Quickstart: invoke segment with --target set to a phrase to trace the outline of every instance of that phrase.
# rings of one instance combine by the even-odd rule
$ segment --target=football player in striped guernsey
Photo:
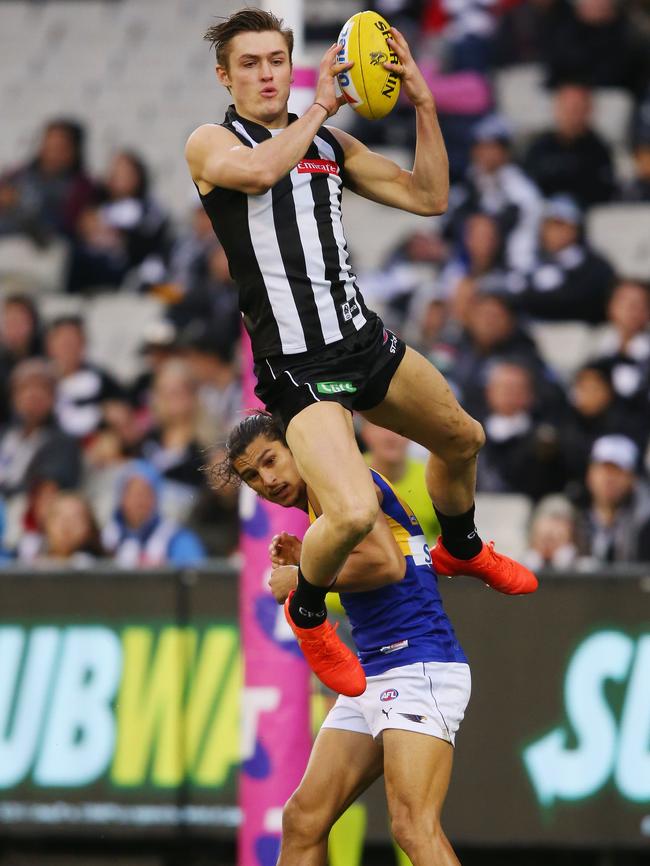
[[[287,109],[292,76],[293,35],[273,13],[247,8],[211,27],[205,35],[216,49],[218,79],[234,99],[222,124],[204,124],[191,133],[186,146],[186,160],[202,201],[228,257],[231,273],[239,288],[240,308],[253,346],[258,396],[280,421],[300,473],[323,509],[303,540],[297,590],[288,606],[292,628],[313,631],[312,641],[302,643],[308,660],[330,658],[336,690],[353,695],[364,691],[363,669],[352,659],[342,666],[337,637],[326,627],[325,594],[352,550],[373,529],[379,508],[373,484],[355,440],[351,414],[354,409],[376,424],[391,429],[428,448],[427,484],[441,527],[441,538],[431,554],[438,569],[443,574],[475,574],[503,592],[533,592],[537,583],[531,572],[482,542],[474,525],[474,495],[477,455],[485,439],[482,427],[461,408],[441,374],[429,362],[384,328],[378,316],[366,307],[350,263],[341,218],[342,186],[381,204],[423,215],[441,214],[446,209],[449,185],[447,157],[432,95],[401,34],[393,28],[391,42],[400,63],[385,65],[400,75],[402,89],[416,112],[417,144],[413,169],[407,172],[341,130],[325,125],[344,101],[335,88],[335,76],[351,64],[336,64],[337,44],[330,47],[321,61],[314,103],[298,118]]]

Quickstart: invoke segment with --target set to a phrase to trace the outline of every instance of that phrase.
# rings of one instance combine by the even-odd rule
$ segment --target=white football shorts
[[[418,662],[394,668],[381,674],[367,677],[367,689],[361,696],[354,698],[340,695],[321,727],[352,731],[367,734],[377,738],[387,729],[397,729],[427,734],[444,740],[454,745],[456,732],[460,725],[471,694],[471,677],[469,664],[452,662]]]

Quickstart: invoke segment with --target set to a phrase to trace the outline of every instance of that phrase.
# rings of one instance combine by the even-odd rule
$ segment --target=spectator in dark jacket
[[[524,161],[525,169],[546,197],[562,194],[570,195],[584,208],[611,199],[614,187],[614,173],[610,149],[601,137],[591,128],[592,108],[592,96],[589,88],[576,82],[559,85],[554,94],[555,126],[537,137],[531,144]]]
[[[483,423],[486,435],[486,442],[478,465],[477,490],[484,492],[523,493],[536,501],[545,495],[563,490],[566,480],[566,472],[557,429],[547,422],[538,420],[534,413],[536,398],[533,376],[525,366],[510,362],[497,362],[489,367],[485,389],[487,410]]]
[[[18,363],[11,376],[12,421],[0,431],[0,494],[6,497],[27,491],[34,479],[58,477],[64,487],[73,488],[79,483],[81,471],[80,453],[76,441],[61,430],[53,415],[56,383],[54,373],[48,363],[37,358]]]
[[[170,229],[168,216],[150,193],[149,175],[146,165],[138,155],[129,151],[122,151],[115,156],[110,165],[99,203],[84,212],[73,253],[68,282],[68,290],[78,292],[98,286],[120,286],[127,275],[134,288],[139,289],[162,283],[166,277],[166,267],[170,246]]]
[[[513,132],[508,122],[499,115],[493,114],[481,120],[472,131],[473,141],[470,166],[462,182],[452,186],[449,201],[449,209],[445,218],[447,236],[459,245],[462,241],[465,220],[470,214],[480,211],[489,214],[497,220],[504,240],[504,262],[507,267],[522,271],[527,270],[533,262],[536,239],[543,202],[536,185],[513,160],[511,150]]]
[[[572,80],[582,81],[594,87],[618,87],[626,89],[639,98],[647,86],[650,53],[647,38],[633,23],[624,4],[614,0],[574,0],[573,13],[555,33],[547,51],[547,67],[549,74],[549,83],[553,86],[563,81]]]
[[[588,553],[597,561],[603,563],[632,562],[650,562],[650,491],[647,484],[637,475],[639,454],[636,444],[624,435],[608,435],[597,440],[592,449],[586,482],[591,503],[581,513],[582,532],[587,541]]]
[[[641,411],[648,383],[648,374],[650,370],[650,290],[645,284],[632,280],[623,280],[615,286],[608,308],[608,319],[612,327],[603,337],[598,348],[598,357],[601,365],[608,370],[615,391],[619,398],[629,404],[630,408],[636,408]]]
[[[36,156],[26,165],[0,177],[0,234],[27,234],[40,243],[44,243],[53,235],[71,236],[74,232],[81,212],[94,198],[96,189],[84,169],[84,129],[77,121],[66,119],[55,119],[46,125]]]
[[[625,433],[641,445],[647,432],[642,414],[633,412],[616,396],[607,368],[598,362],[591,362],[576,372],[569,394],[569,407],[561,429],[562,447],[572,478],[577,485],[581,483],[587,467],[588,456],[596,439],[609,434]]]
[[[608,299],[614,279],[614,271],[607,261],[588,247],[582,237],[582,215],[576,203],[563,196],[557,196],[547,203],[541,228],[537,261],[523,282],[523,289],[513,294],[512,299],[516,309],[536,319],[551,321],[562,321],[573,320],[596,324],[605,322]]]
[[[86,360],[86,341],[83,320],[77,316],[64,316],[53,321],[47,330],[46,341],[47,355],[51,360],[58,376],[56,407],[56,415],[63,430],[74,437],[85,438],[96,431],[102,419],[102,401],[121,396],[122,390],[113,377],[100,367]]]
[[[443,345],[435,344],[430,351],[437,358],[446,358],[448,366],[444,370],[463,405],[472,415],[481,417],[484,413],[484,390],[490,365],[497,360],[521,363],[534,372],[544,401],[554,399],[555,388],[550,379],[550,375],[540,357],[535,343],[519,322],[507,297],[493,294],[481,294],[476,297],[469,310],[466,326],[460,336],[447,339]]]

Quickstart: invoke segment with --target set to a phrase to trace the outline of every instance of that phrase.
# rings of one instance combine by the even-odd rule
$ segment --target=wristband
[[[313,105],[316,105],[320,107],[324,110],[326,111],[326,119],[329,118],[329,110],[321,103],[317,101],[314,101]]]

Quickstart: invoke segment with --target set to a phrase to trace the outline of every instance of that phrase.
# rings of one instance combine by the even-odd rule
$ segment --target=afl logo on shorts
[[[390,688],[386,690],[381,693],[380,697],[380,701],[384,702],[391,701],[397,698],[399,694],[398,690]]]

